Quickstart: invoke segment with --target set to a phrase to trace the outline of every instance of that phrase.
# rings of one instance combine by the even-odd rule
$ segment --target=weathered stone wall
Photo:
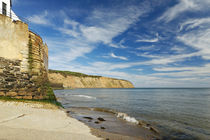
[[[43,42],[40,36],[28,30],[28,25],[20,21],[14,22],[8,17],[0,15],[0,96],[6,96],[21,99],[43,99],[47,98],[47,89],[42,85],[48,82],[48,78],[47,74],[48,70],[48,52],[47,45],[43,43]]]
[[[27,61],[28,55],[28,38],[29,34],[28,25],[24,23],[19,21],[15,22],[13,22],[10,18],[0,14],[0,57],[2,57],[11,60],[20,60],[21,62],[21,66],[20,70],[23,72],[27,72],[28,70],[28,59]]]
[[[31,75],[27,72],[22,72],[20,71],[21,67],[21,61],[19,60],[10,60],[0,57],[0,96],[5,96],[12,97],[20,99],[42,99],[45,97],[44,92],[41,88],[33,79],[34,79],[33,75]]]
[[[42,74],[43,71],[47,71],[48,69],[48,48],[46,44],[43,44],[42,38],[38,35],[30,31],[29,34],[29,39],[31,42],[32,51],[30,52],[32,56],[32,73],[39,75]]]

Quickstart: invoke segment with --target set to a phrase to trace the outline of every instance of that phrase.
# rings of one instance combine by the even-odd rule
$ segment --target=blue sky
[[[30,0],[13,0],[13,9],[17,15],[28,20],[29,28],[41,35],[44,41],[48,44],[49,50],[49,65],[50,69],[65,70],[80,72],[88,74],[99,75],[130,80],[137,87],[209,87],[210,83],[210,0],[115,0],[38,0],[34,1]]]

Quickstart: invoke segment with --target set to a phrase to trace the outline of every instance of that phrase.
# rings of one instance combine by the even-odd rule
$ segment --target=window
[[[7,4],[3,2],[2,3],[2,14],[6,16],[7,14]]]

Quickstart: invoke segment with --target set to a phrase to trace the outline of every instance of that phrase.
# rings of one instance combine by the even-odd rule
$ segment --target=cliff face
[[[53,87],[62,88],[134,88],[133,84],[131,82],[124,80],[115,79],[111,78],[96,76],[90,76],[86,75],[81,76],[69,75],[71,74],[64,75],[63,73],[55,72],[50,71],[48,75],[50,83],[51,83]]]

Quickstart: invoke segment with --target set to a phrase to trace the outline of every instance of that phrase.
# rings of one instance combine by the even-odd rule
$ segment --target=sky
[[[94,75],[99,75],[129,80],[137,87],[210,87],[210,0],[35,0],[13,0],[13,10],[23,21],[28,23],[30,29],[40,35],[47,44],[49,49],[49,69],[74,71]]]

